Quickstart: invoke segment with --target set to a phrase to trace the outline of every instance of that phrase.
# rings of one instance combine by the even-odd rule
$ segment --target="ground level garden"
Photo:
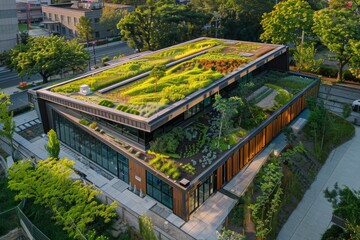
[[[352,138],[355,132],[354,126],[342,118],[330,113],[324,108],[323,103],[311,102],[309,105],[311,109],[311,113],[307,123],[302,131],[296,135],[288,128],[284,130],[285,135],[288,143],[286,150],[277,157],[272,155],[268,161],[263,167],[250,186],[244,196],[240,198],[237,204],[230,214],[227,228],[237,232],[245,233],[247,239],[275,239],[281,228],[301,200],[304,194],[311,184],[315,179],[318,172],[321,168],[330,152],[334,147]],[[323,131],[324,127],[328,131]]]

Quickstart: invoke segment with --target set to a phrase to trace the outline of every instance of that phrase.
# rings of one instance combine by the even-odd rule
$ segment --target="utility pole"
[[[26,8],[27,24],[27,30],[29,31],[31,28],[31,21],[30,17],[31,11],[30,6],[31,8],[29,0],[27,0]]]
[[[215,37],[218,38],[218,22],[221,20],[220,13],[216,11],[214,11],[213,14],[215,21]]]
[[[95,47],[95,43],[93,42],[92,44],[93,50],[94,64],[95,66],[96,64],[96,60]]]

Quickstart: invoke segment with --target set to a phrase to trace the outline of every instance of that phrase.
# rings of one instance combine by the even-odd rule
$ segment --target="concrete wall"
[[[18,24],[17,15],[16,4],[15,0],[0,0],[0,52],[7,51],[14,47],[16,47],[15,46],[17,42]]]

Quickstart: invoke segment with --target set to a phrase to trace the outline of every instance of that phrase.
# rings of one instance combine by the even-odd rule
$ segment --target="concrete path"
[[[355,137],[332,151],[326,162],[318,174],[316,179],[307,191],[299,204],[281,230],[277,239],[282,240],[314,240],[321,239],[321,236],[330,225],[333,210],[331,205],[324,197],[323,191],[327,188],[332,189],[335,183],[338,182],[339,186],[348,185],[351,189],[360,190],[360,147],[360,129],[358,126],[356,129]]]

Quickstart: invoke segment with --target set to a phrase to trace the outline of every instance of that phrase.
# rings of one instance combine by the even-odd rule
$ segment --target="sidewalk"
[[[345,143],[333,150],[318,174],[316,179],[307,191],[299,204],[287,221],[281,230],[277,239],[282,240],[314,240],[321,239],[322,235],[331,224],[332,213],[333,211],[331,204],[324,198],[324,194],[323,192],[326,188],[333,189],[335,183],[338,182],[339,186],[347,185],[350,189],[359,190],[360,176],[359,174],[360,170],[360,148],[360,128],[356,127],[355,137],[351,140]]]

